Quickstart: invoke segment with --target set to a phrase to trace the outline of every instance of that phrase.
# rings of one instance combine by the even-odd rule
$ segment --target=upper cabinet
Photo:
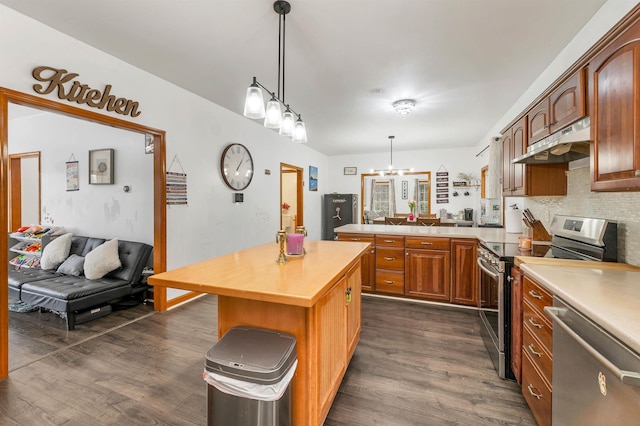
[[[573,123],[586,115],[586,100],[585,69],[580,69],[550,94],[549,99],[549,125],[550,133],[553,133]]]
[[[503,196],[541,196],[566,195],[567,185],[567,180],[566,176],[567,164],[513,164],[511,161],[525,152],[528,143],[527,130],[527,116],[524,116],[510,128],[503,132],[502,142],[503,146],[503,169],[502,184]]]
[[[534,144],[549,135],[568,126],[586,115],[585,79],[585,71],[580,69],[561,84],[532,108],[526,115],[528,124],[528,145]]]
[[[528,145],[534,144],[550,134],[549,103],[549,98],[545,98],[530,110],[526,117],[529,124]]]
[[[589,102],[591,113],[591,190],[596,191],[611,191],[640,190],[640,114],[640,51],[640,22],[636,22],[609,45],[593,57],[589,64]]]

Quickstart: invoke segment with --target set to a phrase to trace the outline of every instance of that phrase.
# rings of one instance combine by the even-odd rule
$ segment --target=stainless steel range
[[[511,269],[515,255],[598,261],[617,261],[617,222],[603,219],[556,215],[553,219],[550,227],[552,238],[551,244],[545,243],[534,243],[531,250],[520,250],[517,243],[483,242],[479,246],[477,260],[479,271],[481,302],[480,316],[482,321],[481,333],[490,356],[500,377],[506,379],[516,379],[510,367],[511,317]]]

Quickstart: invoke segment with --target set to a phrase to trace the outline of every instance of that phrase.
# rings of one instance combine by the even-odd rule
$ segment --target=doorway
[[[13,231],[23,224],[37,224],[41,223],[41,218],[40,161],[40,152],[34,152],[18,153],[9,155],[9,209],[9,223],[8,232]]]
[[[304,226],[304,210],[303,187],[304,186],[303,173],[304,169],[299,167],[283,163],[280,164],[280,198],[281,214],[280,229],[284,229],[287,233],[291,233],[295,232],[296,226]]]
[[[49,112],[59,113],[72,117],[147,135],[152,141],[154,147],[153,154],[154,172],[153,183],[154,193],[153,198],[154,224],[153,228],[154,238],[153,264],[155,273],[166,271],[166,177],[165,173],[166,163],[165,131],[144,126],[116,118],[31,95],[0,87],[0,205],[9,205],[9,187],[8,122],[9,103],[16,104]],[[0,379],[8,376],[8,286],[1,286],[0,291]],[[167,309],[166,288],[156,288],[154,292],[154,309],[163,311]],[[7,266],[8,258],[8,238],[0,238],[0,262]],[[9,208],[1,208],[0,213],[0,224],[4,229],[8,229],[9,223]],[[8,272],[6,267],[1,267],[0,272],[0,282],[8,282]]]

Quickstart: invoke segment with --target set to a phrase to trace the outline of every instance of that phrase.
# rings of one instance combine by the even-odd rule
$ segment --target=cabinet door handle
[[[529,293],[530,296],[534,298],[539,300],[543,298],[543,296],[537,293],[533,290],[530,290]]]
[[[393,257],[385,257],[384,260],[389,261],[393,261],[396,259]]]
[[[352,288],[350,287],[348,287],[345,293],[345,305],[348,305],[351,301],[352,297],[352,293],[351,295]]]
[[[533,344],[529,344],[528,349],[529,347],[530,352],[539,357],[539,358],[542,357],[542,353],[535,350],[535,346]]]
[[[360,238],[351,238],[352,241],[359,241],[362,239]]]
[[[530,317],[528,321],[535,327],[539,329],[541,329],[543,326],[540,324],[536,323],[533,317]]]
[[[635,177],[640,177],[640,170],[635,170]]]
[[[396,241],[394,240],[384,240],[385,243],[393,243]]]
[[[433,245],[433,243],[431,242],[424,242],[424,241],[419,244],[424,245]]]
[[[395,282],[388,280],[384,280],[384,283],[387,284],[391,285]]]
[[[542,395],[538,393],[538,390],[530,384],[527,387],[527,388],[532,396],[538,399],[538,400],[541,399]]]

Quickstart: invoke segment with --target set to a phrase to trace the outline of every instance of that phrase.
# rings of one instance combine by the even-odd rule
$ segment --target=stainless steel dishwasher
[[[624,425],[637,424],[640,420],[640,356],[583,315],[556,297],[553,306],[544,308],[553,320],[553,373],[552,420],[554,425],[570,426],[575,425]]]

